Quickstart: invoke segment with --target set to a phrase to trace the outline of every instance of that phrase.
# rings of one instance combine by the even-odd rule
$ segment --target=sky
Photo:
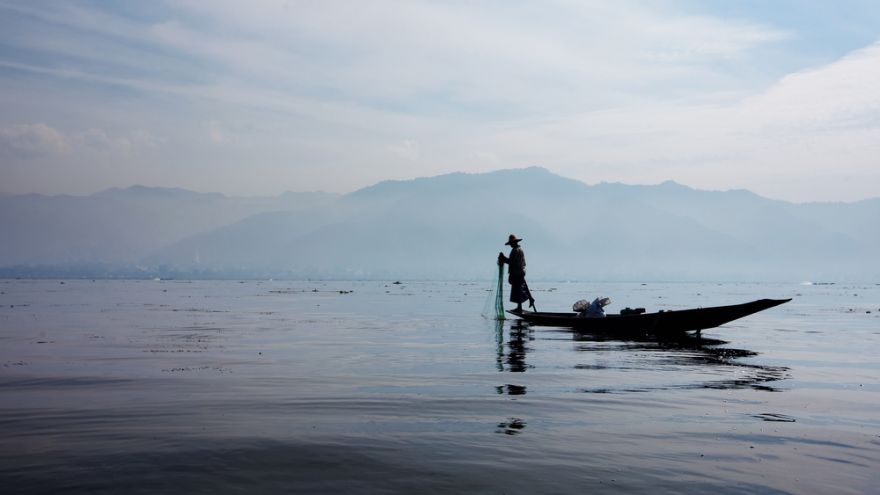
[[[670,180],[704,190],[748,189],[766,197],[791,201],[855,201],[880,195],[880,1],[705,1],[455,0],[285,1],[281,0],[29,1],[0,0],[0,193],[89,194],[108,188],[139,184],[243,195],[272,195],[287,191],[347,192],[385,180],[536,166],[589,183],[654,184]]]

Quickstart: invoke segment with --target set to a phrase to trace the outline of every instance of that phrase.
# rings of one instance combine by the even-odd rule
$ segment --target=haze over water
[[[611,296],[610,312],[637,305],[653,310],[732,304],[760,298],[793,298],[792,302],[703,333],[703,341],[667,342],[622,340],[481,318],[488,283],[421,282],[51,281],[0,281],[0,483],[4,493],[234,492],[382,493],[548,493],[660,492],[702,493],[871,493],[880,481],[880,372],[876,357],[880,338],[880,285],[563,283],[533,283],[539,309],[563,311],[579,298]]]

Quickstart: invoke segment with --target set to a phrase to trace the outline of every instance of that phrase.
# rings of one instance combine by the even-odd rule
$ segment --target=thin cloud
[[[43,123],[19,124],[0,128],[0,154],[10,157],[16,157],[27,159],[42,156],[59,154],[68,150],[68,142],[62,133]]]
[[[111,149],[121,157],[127,148],[132,172],[148,160],[136,152],[150,148],[150,160],[188,164],[172,169],[183,186],[210,179],[212,185],[233,193],[245,182],[255,187],[289,189],[278,176],[310,189],[350,190],[381,179],[538,164],[589,181],[659,182],[670,178],[704,188],[747,187],[772,196],[798,199],[813,195],[832,198],[867,194],[824,181],[822,191],[790,179],[840,170],[867,178],[877,157],[877,45],[829,63],[787,74],[773,62],[790,59],[800,34],[756,19],[689,14],[680,4],[582,1],[456,3],[421,1],[261,1],[255,2],[179,0],[149,4],[149,15],[129,15],[126,6],[72,2],[33,4],[0,2],[0,9],[24,24],[5,42],[13,49],[0,58],[6,102],[16,101],[0,122],[7,127],[36,121],[55,129],[82,129],[64,136],[66,159],[87,168],[86,154]],[[133,136],[141,131],[163,146],[141,146]],[[261,164],[261,177],[246,176],[255,162]],[[7,154],[19,135],[5,135]],[[229,175],[204,173],[215,168]]]
[[[121,40],[121,50],[111,43],[98,52],[82,45],[70,54],[75,42],[57,52],[125,65],[125,72],[110,76],[124,78],[139,60],[131,55],[132,48],[140,48],[146,56],[139,74],[155,79],[155,59],[171,49],[178,59],[165,61],[176,68],[158,85],[181,84],[194,80],[195,85],[243,83],[258,89],[292,90],[321,101],[354,102],[361,106],[402,109],[413,114],[443,108],[458,114],[476,103],[485,119],[497,118],[491,107],[509,106],[501,117],[513,112],[524,115],[585,105],[593,108],[608,104],[622,84],[632,94],[654,94],[652,80],[664,84],[711,72],[714,58],[738,55],[759,46],[788,39],[788,32],[756,24],[651,11],[640,5],[571,4],[565,3],[500,9],[490,4],[439,4],[431,2],[261,2],[258,6],[222,1],[171,3],[159,22],[138,23],[118,15],[74,5],[63,5],[57,10],[15,7],[29,15],[79,30],[84,38],[99,37]],[[182,55],[195,61],[202,72],[187,78],[178,67]],[[212,19],[209,24],[191,19]]]
[[[101,129],[93,128],[67,133],[54,128],[44,123],[28,123],[0,127],[0,154],[25,160],[58,156],[69,157],[78,153],[110,153],[126,155],[138,150],[155,146],[159,143],[150,133],[140,130],[123,135],[113,134]]]

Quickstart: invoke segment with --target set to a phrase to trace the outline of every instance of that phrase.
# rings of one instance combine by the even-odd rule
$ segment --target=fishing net
[[[504,320],[505,316],[503,302],[503,276],[504,268],[503,264],[498,264],[497,269],[497,279],[492,281],[486,290],[487,296],[483,309],[482,314],[484,318],[496,320]]]

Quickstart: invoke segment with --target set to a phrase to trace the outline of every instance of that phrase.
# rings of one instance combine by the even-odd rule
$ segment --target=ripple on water
[[[406,282],[406,297],[387,297],[388,282],[193,282],[188,284],[111,282],[88,284],[70,281],[64,294],[47,292],[57,283],[6,283],[0,340],[0,481],[5,493],[224,493],[292,492],[313,493],[668,493],[871,493],[880,461],[880,426],[874,413],[880,405],[880,385],[876,381],[877,319],[838,312],[851,296],[837,288],[738,284],[651,284],[649,295],[641,284],[553,284],[554,292],[535,284],[544,307],[570,307],[572,295],[600,292],[642,304],[655,293],[676,307],[735,302],[747,297],[799,295],[792,303],[743,320],[738,325],[704,332],[703,339],[658,340],[582,334],[505,322],[498,326],[477,316],[485,294],[463,295],[459,284]],[[859,300],[877,300],[878,289],[859,288]]]

